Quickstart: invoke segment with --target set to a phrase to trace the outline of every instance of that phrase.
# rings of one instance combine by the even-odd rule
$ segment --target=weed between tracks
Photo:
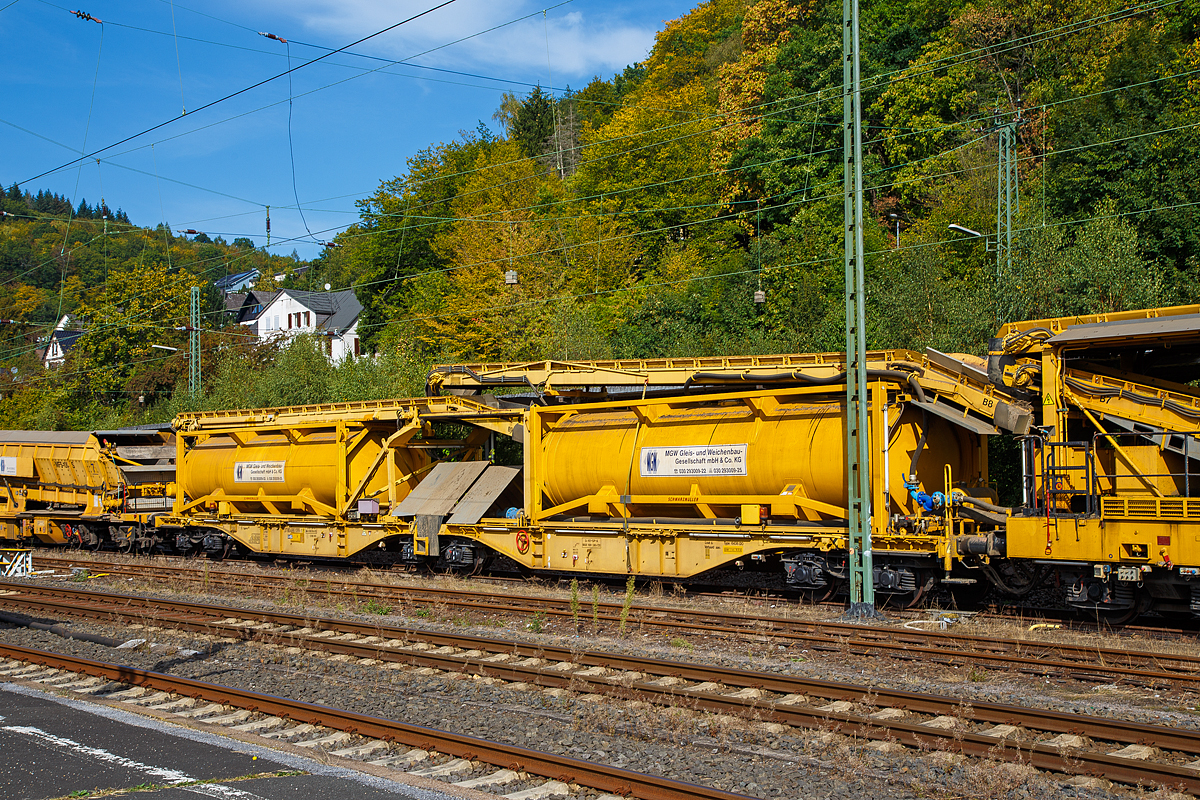
[[[364,613],[382,616],[390,615],[393,607],[385,604],[372,596],[362,607],[361,610]]]
[[[667,706],[655,705],[636,699],[636,692],[623,696],[592,696],[590,702],[575,703],[572,711],[574,728],[582,733],[607,736],[623,736],[641,741],[666,741],[675,745],[685,745],[700,737],[711,738],[723,743],[742,743],[753,739],[754,730],[751,723],[730,717],[721,717],[698,710],[695,701],[680,697],[678,703]]]

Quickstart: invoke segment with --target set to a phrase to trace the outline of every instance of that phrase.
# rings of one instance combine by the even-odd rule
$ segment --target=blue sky
[[[135,224],[199,230],[228,239],[245,235],[265,245],[265,206],[271,206],[272,252],[316,256],[323,241],[357,218],[354,201],[371,193],[381,181],[403,173],[407,156],[485,122],[496,129],[491,118],[504,91],[526,92],[534,85],[581,88],[595,75],[606,77],[645,57],[664,21],[684,15],[696,3],[685,0],[602,1],[574,0],[561,4],[459,0],[315,64],[268,83],[204,110],[201,106],[287,70],[301,64],[439,5],[443,0],[395,3],[391,0],[191,1],[0,0],[0,181],[36,192],[43,189],[124,210]],[[185,117],[66,168],[67,163],[180,115]],[[289,40],[287,45],[258,34],[261,30]],[[295,206],[298,193],[311,238]],[[289,146],[289,96],[295,188]],[[102,22],[77,18],[79,10]]]

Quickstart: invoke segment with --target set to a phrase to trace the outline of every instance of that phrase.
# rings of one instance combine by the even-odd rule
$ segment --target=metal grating
[[[1200,499],[1176,498],[1152,498],[1109,497],[1101,499],[1101,512],[1103,517],[1112,518],[1175,519],[1179,520],[1200,519]]]

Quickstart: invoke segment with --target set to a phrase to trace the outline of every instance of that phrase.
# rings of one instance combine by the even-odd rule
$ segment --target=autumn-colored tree
[[[157,262],[142,269],[130,269],[110,274],[107,283],[99,293],[86,299],[78,311],[84,323],[84,332],[70,351],[63,369],[78,393],[107,403],[127,395],[129,379],[149,368],[171,364],[181,371],[184,366],[181,354],[155,348],[156,344],[166,347],[182,347],[184,337],[182,331],[189,323],[190,288],[201,285],[201,279],[186,269],[171,269]],[[159,384],[174,386],[176,374],[173,370]]]

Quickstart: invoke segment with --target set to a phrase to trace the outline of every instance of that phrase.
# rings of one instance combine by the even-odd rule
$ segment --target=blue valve
[[[919,484],[912,480],[906,478],[904,484],[908,490],[910,496],[918,505],[922,509],[926,512],[933,512],[944,508],[946,499],[942,492],[935,492],[931,495],[921,490]]]

